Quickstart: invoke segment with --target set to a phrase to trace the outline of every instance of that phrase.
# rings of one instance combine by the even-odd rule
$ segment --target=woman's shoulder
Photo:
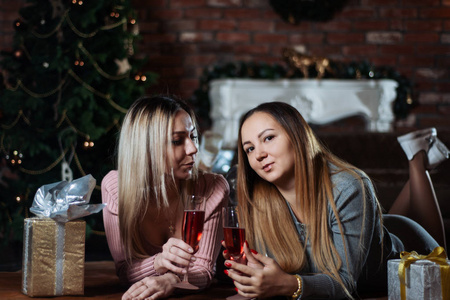
[[[227,181],[226,180],[223,175],[214,173],[200,173],[199,176],[198,184],[200,187],[204,187],[208,189],[220,189],[224,191],[229,190],[229,186]]]
[[[332,172],[331,179],[333,186],[333,194],[337,207],[347,207],[349,203],[353,203],[355,205],[362,205],[363,201],[366,203],[370,202],[375,203],[376,199],[375,192],[373,185],[369,177],[362,171],[358,169],[352,170],[342,170],[338,172]]]
[[[204,194],[218,202],[225,200],[223,199],[228,199],[229,191],[229,186],[226,180],[223,175],[212,173],[200,173],[197,184],[196,190]]]
[[[102,195],[102,202],[107,204],[108,209],[113,212],[118,205],[118,171],[114,170],[108,173],[103,179],[101,183]]]
[[[352,169],[339,169],[332,165],[330,169],[331,173],[331,180],[333,184],[334,188],[339,190],[346,189],[352,187],[356,188],[361,187],[361,183],[365,183],[363,184],[366,185],[371,182],[369,178],[362,170],[356,168]]]
[[[102,189],[105,188],[108,190],[112,188],[113,188],[117,189],[118,183],[118,174],[117,170],[113,170],[109,172],[108,173],[108,174],[104,176],[101,183]]]

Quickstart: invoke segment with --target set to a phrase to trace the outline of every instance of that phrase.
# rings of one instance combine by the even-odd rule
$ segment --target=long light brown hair
[[[338,273],[342,263],[338,252],[332,240],[328,222],[328,205],[332,209],[338,224],[344,244],[344,233],[333,196],[333,184],[330,177],[333,172],[348,172],[358,179],[361,185],[364,198],[366,189],[361,176],[363,172],[335,156],[325,147],[318,140],[311,128],[296,109],[288,104],[279,102],[269,102],[260,105],[246,113],[241,119],[238,140],[238,158],[237,195],[241,221],[246,227],[246,232],[251,233],[246,236],[250,246],[265,254],[272,254],[280,266],[285,272],[292,273],[300,271],[306,264],[305,249],[299,238],[286,201],[275,186],[259,177],[251,167],[246,154],[242,146],[242,126],[246,120],[256,112],[263,112],[272,116],[282,127],[286,133],[293,147],[295,163],[296,200],[304,217],[304,222],[308,227],[306,238],[310,241],[313,262],[321,272],[334,278],[344,289],[350,298],[350,293]],[[363,239],[364,220],[361,226],[361,242]],[[348,265],[347,249],[345,249],[346,264]],[[336,169],[330,170],[330,162]],[[381,208],[378,203],[378,209],[381,217]],[[353,277],[352,283],[358,279]]]
[[[140,225],[149,205],[156,207],[158,213],[170,206],[166,190],[177,188],[173,174],[168,174],[167,170],[171,169],[166,159],[171,143],[174,119],[177,112],[184,110],[189,114],[195,127],[198,128],[194,114],[190,107],[183,101],[174,97],[164,96],[142,97],[135,101],[129,109],[124,119],[120,134],[118,146],[119,218],[120,237],[123,243],[127,260],[134,258],[143,258],[148,256],[144,250],[142,237],[140,233]],[[179,188],[180,199],[189,194],[198,176],[198,168],[194,166],[192,178],[181,184]]]

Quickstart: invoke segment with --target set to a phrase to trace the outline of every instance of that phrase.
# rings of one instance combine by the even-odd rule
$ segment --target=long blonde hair
[[[168,163],[166,159],[169,148],[171,144],[173,121],[177,112],[183,110],[189,114],[196,129],[197,127],[196,120],[193,112],[187,104],[179,99],[167,96],[153,96],[140,98],[131,105],[124,119],[119,138],[118,149],[118,182],[119,222],[120,234],[124,247],[127,260],[134,258],[143,258],[148,256],[144,250],[142,237],[140,233],[140,225],[149,205],[155,206],[158,212],[170,206],[167,194],[167,190],[176,188],[175,178],[170,173],[167,177]],[[197,178],[198,170],[194,165],[192,178],[181,185],[180,192],[180,198],[188,194]]]
[[[246,236],[250,245],[262,253],[271,253],[280,266],[285,272],[292,273],[300,271],[306,264],[305,248],[299,239],[297,231],[291,217],[288,205],[282,195],[274,185],[260,178],[250,165],[246,154],[243,149],[241,132],[242,126],[247,119],[256,112],[263,112],[272,116],[283,128],[287,134],[294,149],[296,193],[296,200],[301,210],[308,228],[306,238],[310,241],[313,262],[321,272],[330,276],[338,282],[344,289],[350,298],[350,293],[339,275],[339,270],[342,264],[338,251],[333,243],[328,224],[328,204],[336,217],[344,244],[344,234],[333,196],[333,186],[330,176],[332,172],[348,172],[360,181],[364,197],[366,188],[361,177],[363,172],[335,156],[319,142],[311,128],[296,109],[288,104],[279,102],[271,102],[262,104],[246,113],[241,119],[238,137],[238,158],[237,195],[241,221],[246,227],[246,232],[253,233]],[[364,220],[363,222],[360,241],[363,240]],[[330,169],[329,162],[336,167],[337,171]],[[345,249],[346,262],[348,266],[347,248]],[[378,204],[378,208],[381,217],[381,208]],[[358,279],[353,277],[352,283]]]

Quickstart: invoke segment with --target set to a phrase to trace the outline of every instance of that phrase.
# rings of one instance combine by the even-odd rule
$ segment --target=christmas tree
[[[30,216],[29,210],[37,189],[43,185],[64,180],[70,181],[90,173],[97,181],[97,186],[91,198],[91,203],[101,203],[99,185],[104,175],[114,167],[114,154],[117,131],[130,104],[145,92],[146,87],[157,79],[154,73],[143,73],[139,71],[146,61],[137,54],[136,44],[140,36],[136,17],[129,0],[98,0],[94,1],[70,0],[28,0],[26,5],[20,10],[20,18],[14,22],[15,33],[12,51],[1,51],[0,106],[0,227],[1,248],[12,241],[22,241],[23,218]],[[87,220],[88,230],[102,228],[101,213]]]

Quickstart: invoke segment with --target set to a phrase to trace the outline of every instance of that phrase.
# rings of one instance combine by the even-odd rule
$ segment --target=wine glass
[[[224,239],[226,248],[232,260],[242,263],[243,258],[244,244],[246,240],[245,237],[245,229],[238,219],[238,206],[229,206],[223,208],[223,216],[222,214],[223,221]],[[228,300],[239,300],[250,299],[243,296],[238,294],[225,298]]]
[[[186,200],[184,204],[184,215],[182,229],[183,240],[193,248],[195,254],[197,251],[199,242],[202,236],[205,214],[205,205],[206,201],[205,197],[200,196],[190,195]],[[188,265],[182,281],[174,286],[178,288],[193,290],[199,289],[199,287],[195,286],[188,282],[188,277],[189,265]]]

